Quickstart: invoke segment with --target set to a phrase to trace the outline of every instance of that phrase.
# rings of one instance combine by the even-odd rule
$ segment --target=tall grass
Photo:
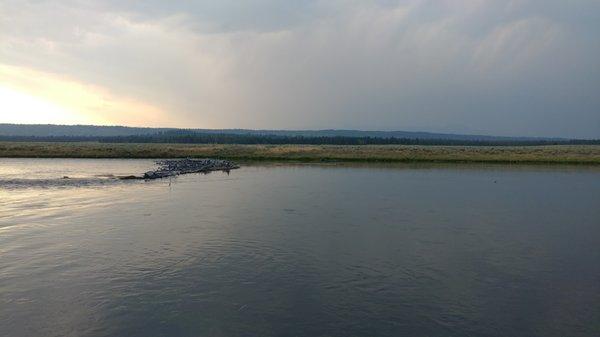
[[[467,162],[551,164],[600,164],[600,146],[596,145],[532,146],[524,147],[415,146],[395,145],[364,145],[360,146],[344,145],[225,145],[203,144],[143,144],[119,143],[113,144],[89,142],[69,143],[10,142],[0,142],[0,157],[88,158],[161,158],[210,157],[237,160],[274,161],[299,161],[303,162],[326,161],[391,162]]]

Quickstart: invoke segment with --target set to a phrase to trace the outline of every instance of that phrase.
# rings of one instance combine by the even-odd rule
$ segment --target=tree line
[[[566,140],[478,140],[412,138],[394,138],[331,136],[296,136],[274,135],[241,134],[221,133],[208,133],[190,132],[177,130],[145,135],[113,136],[48,136],[44,137],[30,136],[0,136],[0,141],[43,142],[84,142],[119,143],[168,143],[191,144],[248,144],[281,145],[286,144],[309,145],[439,145],[462,146],[530,146],[553,145],[600,145],[600,139],[592,140],[584,140],[578,139]]]

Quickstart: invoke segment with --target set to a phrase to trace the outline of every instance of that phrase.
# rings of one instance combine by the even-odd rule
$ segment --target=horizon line
[[[174,127],[148,126],[138,126],[111,124],[62,124],[40,123],[12,123],[0,122],[0,126],[27,126],[72,127],[90,127],[103,128],[101,127],[116,128],[145,129],[151,130],[154,129],[176,130],[225,131],[249,131],[258,132],[262,131],[277,132],[315,132],[338,131],[365,132],[372,132],[389,133],[400,132],[416,134],[417,133],[433,135],[464,136],[468,136],[475,137],[479,136],[484,137],[517,139],[517,138],[545,140],[598,140],[600,137],[596,138],[584,138],[557,136],[529,136],[525,135],[513,136],[499,135],[479,133],[473,133],[422,131],[410,131],[398,129],[386,130],[377,130],[340,128],[340,129],[333,128],[303,129],[284,129],[286,128],[268,129],[238,128],[226,128]]]

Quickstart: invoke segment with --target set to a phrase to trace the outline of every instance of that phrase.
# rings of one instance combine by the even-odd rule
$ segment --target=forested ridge
[[[473,146],[530,146],[553,145],[595,145],[600,144],[600,140],[566,139],[445,139],[426,138],[376,137],[320,136],[257,134],[211,133],[183,130],[169,130],[151,134],[116,136],[0,136],[0,141],[56,142],[81,142],[92,141],[104,143],[170,143],[193,144],[268,144],[279,145],[283,144],[330,145],[440,145]]]

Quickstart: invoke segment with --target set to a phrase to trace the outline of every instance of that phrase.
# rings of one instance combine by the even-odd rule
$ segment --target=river
[[[0,336],[536,336],[600,336],[600,168],[484,165],[305,165],[247,164],[229,173],[194,174],[153,181],[118,181],[113,176],[144,173],[155,165],[147,160],[0,159]]]

